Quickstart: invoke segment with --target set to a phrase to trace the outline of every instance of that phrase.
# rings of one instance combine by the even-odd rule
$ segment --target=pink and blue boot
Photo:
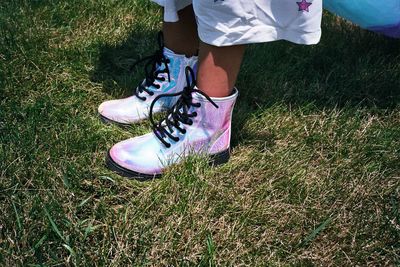
[[[159,177],[168,166],[179,163],[186,157],[195,154],[208,155],[214,165],[224,163],[228,161],[230,153],[231,123],[232,111],[239,92],[235,89],[231,96],[219,98],[209,97],[195,86],[195,77],[192,68],[186,67],[186,79],[187,85],[180,93],[159,95],[152,104],[151,111],[162,98],[179,96],[178,101],[168,113],[165,118],[158,122],[154,122],[151,112],[150,117],[153,127],[153,132],[117,143],[109,150],[106,161],[109,168],[124,176],[141,180],[146,180]]]
[[[184,55],[178,55],[164,46],[162,33],[160,32],[158,37],[159,49],[154,55],[144,58],[137,63],[147,60],[145,68],[146,77],[138,86],[132,96],[123,99],[111,100],[104,102],[99,106],[98,111],[102,120],[107,123],[116,123],[120,125],[129,125],[148,118],[151,104],[156,97],[161,94],[169,94],[178,92],[185,84],[185,67],[189,66],[196,69],[197,61],[197,57],[195,56],[189,58]],[[153,108],[153,113],[161,112],[171,108],[175,103],[178,97],[159,100]]]

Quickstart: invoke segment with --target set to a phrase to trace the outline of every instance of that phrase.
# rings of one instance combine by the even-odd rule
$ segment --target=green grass
[[[127,130],[101,124],[96,113],[97,106],[104,100],[128,95],[143,74],[129,74],[129,65],[134,59],[153,52],[155,34],[160,28],[160,9],[146,1],[96,0],[43,1],[16,0],[0,2],[0,266],[151,266],[288,265],[305,266],[400,265],[400,42],[360,30],[328,14],[324,16],[322,41],[319,45],[307,47],[281,42],[250,46],[237,84],[241,94],[234,113],[231,162],[212,170],[203,159],[191,158],[167,171],[162,179],[146,183],[125,180],[104,167],[105,151],[116,142],[149,131],[149,123],[142,123]]]

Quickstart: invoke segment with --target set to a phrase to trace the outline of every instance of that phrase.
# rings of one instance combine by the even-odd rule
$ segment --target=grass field
[[[205,159],[191,158],[167,171],[162,179],[144,183],[126,180],[110,172],[104,165],[105,153],[115,142],[150,131],[148,122],[126,129],[102,124],[97,117],[97,106],[104,100],[129,95],[143,74],[129,72],[129,66],[135,59],[153,53],[155,35],[160,28],[161,14],[159,8],[145,0],[40,0],[2,0],[0,7],[0,266],[277,266],[353,266],[400,265],[400,42],[360,30],[328,14],[324,16],[322,42],[318,45],[308,47],[279,42],[248,47],[238,84],[241,94],[234,113],[232,155],[230,163],[215,169],[208,167]]]

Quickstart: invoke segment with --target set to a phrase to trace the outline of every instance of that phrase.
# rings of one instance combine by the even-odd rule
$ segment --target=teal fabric
[[[400,0],[324,0],[324,7],[328,10],[360,26],[366,29],[372,30],[393,37],[400,38]]]

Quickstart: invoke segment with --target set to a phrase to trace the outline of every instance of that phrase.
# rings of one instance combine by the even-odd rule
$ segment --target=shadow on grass
[[[139,65],[136,71],[132,72],[130,69],[134,62],[140,58],[152,54],[157,48],[156,37],[158,32],[154,31],[143,31],[141,27],[137,29],[134,29],[127,39],[122,43],[114,45],[105,44],[99,47],[99,57],[96,62],[95,68],[91,76],[91,81],[99,83],[102,83],[104,91],[109,94],[114,98],[119,98],[131,95],[133,91],[144,76]]]
[[[400,98],[400,40],[389,39],[363,30],[344,22],[338,22],[334,16],[326,14],[324,18],[322,40],[318,45],[310,46],[301,46],[282,41],[264,44],[252,45],[248,47],[238,80],[237,85],[240,90],[240,96],[234,115],[233,147],[241,142],[243,135],[238,134],[248,119],[261,113],[269,107],[278,104],[288,105],[292,107],[307,106],[313,110],[317,109],[349,107],[359,108],[364,107],[374,110],[390,110],[398,106]],[[100,47],[100,55],[92,75],[92,80],[103,84],[104,91],[110,94],[112,98],[119,98],[130,95],[143,76],[140,70],[132,75],[129,68],[136,59],[151,54],[156,47],[156,31],[145,31],[135,28],[125,41],[116,45],[104,45]],[[261,138],[265,140],[274,137],[268,136],[250,136],[246,138],[254,139]]]

